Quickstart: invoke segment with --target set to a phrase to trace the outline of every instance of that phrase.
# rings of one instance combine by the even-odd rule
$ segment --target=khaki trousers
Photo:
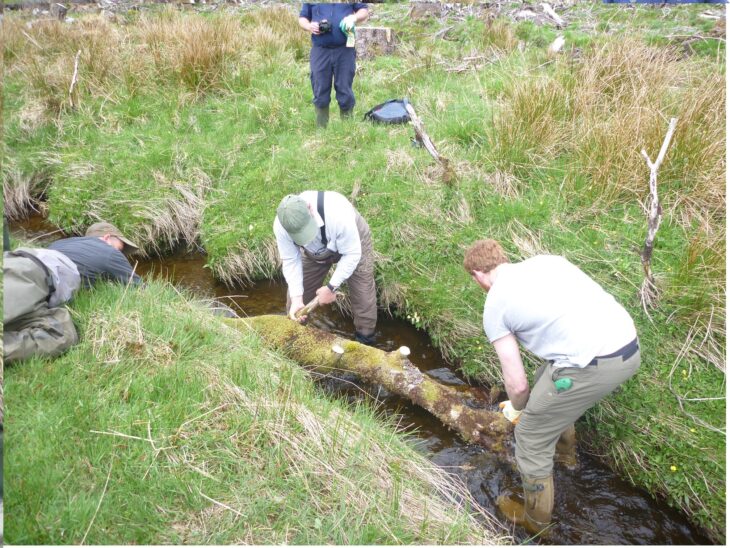
[[[360,237],[362,256],[355,270],[347,280],[348,291],[356,331],[364,336],[371,336],[375,331],[377,320],[377,312],[376,289],[374,277],[374,255],[370,228],[365,220],[360,214],[356,212],[356,223]],[[342,256],[337,253],[327,252],[315,258],[307,252],[302,252],[303,282],[303,300],[306,305],[316,296],[316,290],[323,286],[326,277],[332,265],[337,263]],[[290,298],[287,294],[287,312],[290,306]]]
[[[69,311],[64,307],[49,308],[47,302],[49,291],[45,272],[29,258],[4,255],[3,268],[4,308],[3,327],[3,355],[6,363],[24,359],[34,356],[56,356],[78,342],[78,336]]]
[[[524,478],[535,479],[544,478],[552,474],[555,446],[562,432],[572,425],[585,411],[628,379],[639,369],[641,351],[637,350],[634,355],[624,361],[622,357],[599,359],[597,365],[583,368],[554,368],[547,363],[536,372],[534,385],[527,404],[515,429],[516,450],[515,454],[519,469]],[[573,381],[571,389],[558,393],[553,382],[560,378],[569,378]]]

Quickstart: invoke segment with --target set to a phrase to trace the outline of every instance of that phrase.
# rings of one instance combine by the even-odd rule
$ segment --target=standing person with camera
[[[304,3],[300,12],[299,23],[300,27],[312,35],[312,47],[310,55],[310,78],[313,92],[317,126],[323,128],[327,126],[329,119],[329,107],[333,81],[342,119],[351,116],[355,104],[355,98],[352,88],[356,67],[356,57],[354,39],[355,25],[365,22],[369,16],[367,4],[362,2],[348,3]]]

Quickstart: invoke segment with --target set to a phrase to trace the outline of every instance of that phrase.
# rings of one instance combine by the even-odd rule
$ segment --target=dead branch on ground
[[[441,155],[436,149],[432,141],[426,132],[420,119],[411,105],[407,102],[406,109],[408,113],[416,135],[416,141],[423,145],[431,155],[438,163],[442,169],[442,181],[447,184],[453,184],[456,178],[456,174],[450,164],[449,160]]]

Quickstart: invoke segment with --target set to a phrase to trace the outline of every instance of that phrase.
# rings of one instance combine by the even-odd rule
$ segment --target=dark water
[[[556,494],[554,516],[556,522],[548,536],[539,542],[545,544],[635,544],[648,545],[711,544],[710,540],[690,524],[683,515],[623,480],[593,457],[579,451],[580,469],[571,472],[556,465],[555,474]],[[358,384],[354,378],[325,380],[321,383],[326,390],[353,401],[367,399],[399,416],[401,425],[409,431],[421,450],[436,464],[462,478],[472,494],[488,512],[497,515],[495,500],[505,490],[520,492],[520,476],[510,463],[502,462],[478,446],[468,445],[429,414],[399,397],[374,388]],[[204,268],[205,256],[179,254],[174,256],[139,263],[136,270],[142,275],[163,277],[203,298],[215,297],[244,316],[285,312],[286,289],[282,282],[260,282],[251,287],[231,289],[214,280],[209,269]],[[427,335],[403,321],[381,315],[378,320],[377,347],[391,352],[404,344],[411,349],[411,361],[423,371],[445,383],[468,386],[441,357],[439,351],[432,346]],[[312,325],[350,338],[354,330],[352,322],[331,307],[322,307],[310,316]],[[38,242],[49,241],[42,235],[55,230],[42,220],[32,219],[12,226],[13,235],[28,239],[40,236]],[[519,541],[534,542],[524,530],[517,528],[513,533]]]

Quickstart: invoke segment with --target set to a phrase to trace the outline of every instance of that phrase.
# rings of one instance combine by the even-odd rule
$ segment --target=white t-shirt
[[[633,320],[622,306],[598,284],[565,258],[557,256],[539,255],[518,263],[502,265],[498,276],[488,293],[484,306],[483,327],[491,343],[511,333],[522,345],[540,358],[553,361],[555,367],[585,367],[594,357],[614,352],[637,337]]]

